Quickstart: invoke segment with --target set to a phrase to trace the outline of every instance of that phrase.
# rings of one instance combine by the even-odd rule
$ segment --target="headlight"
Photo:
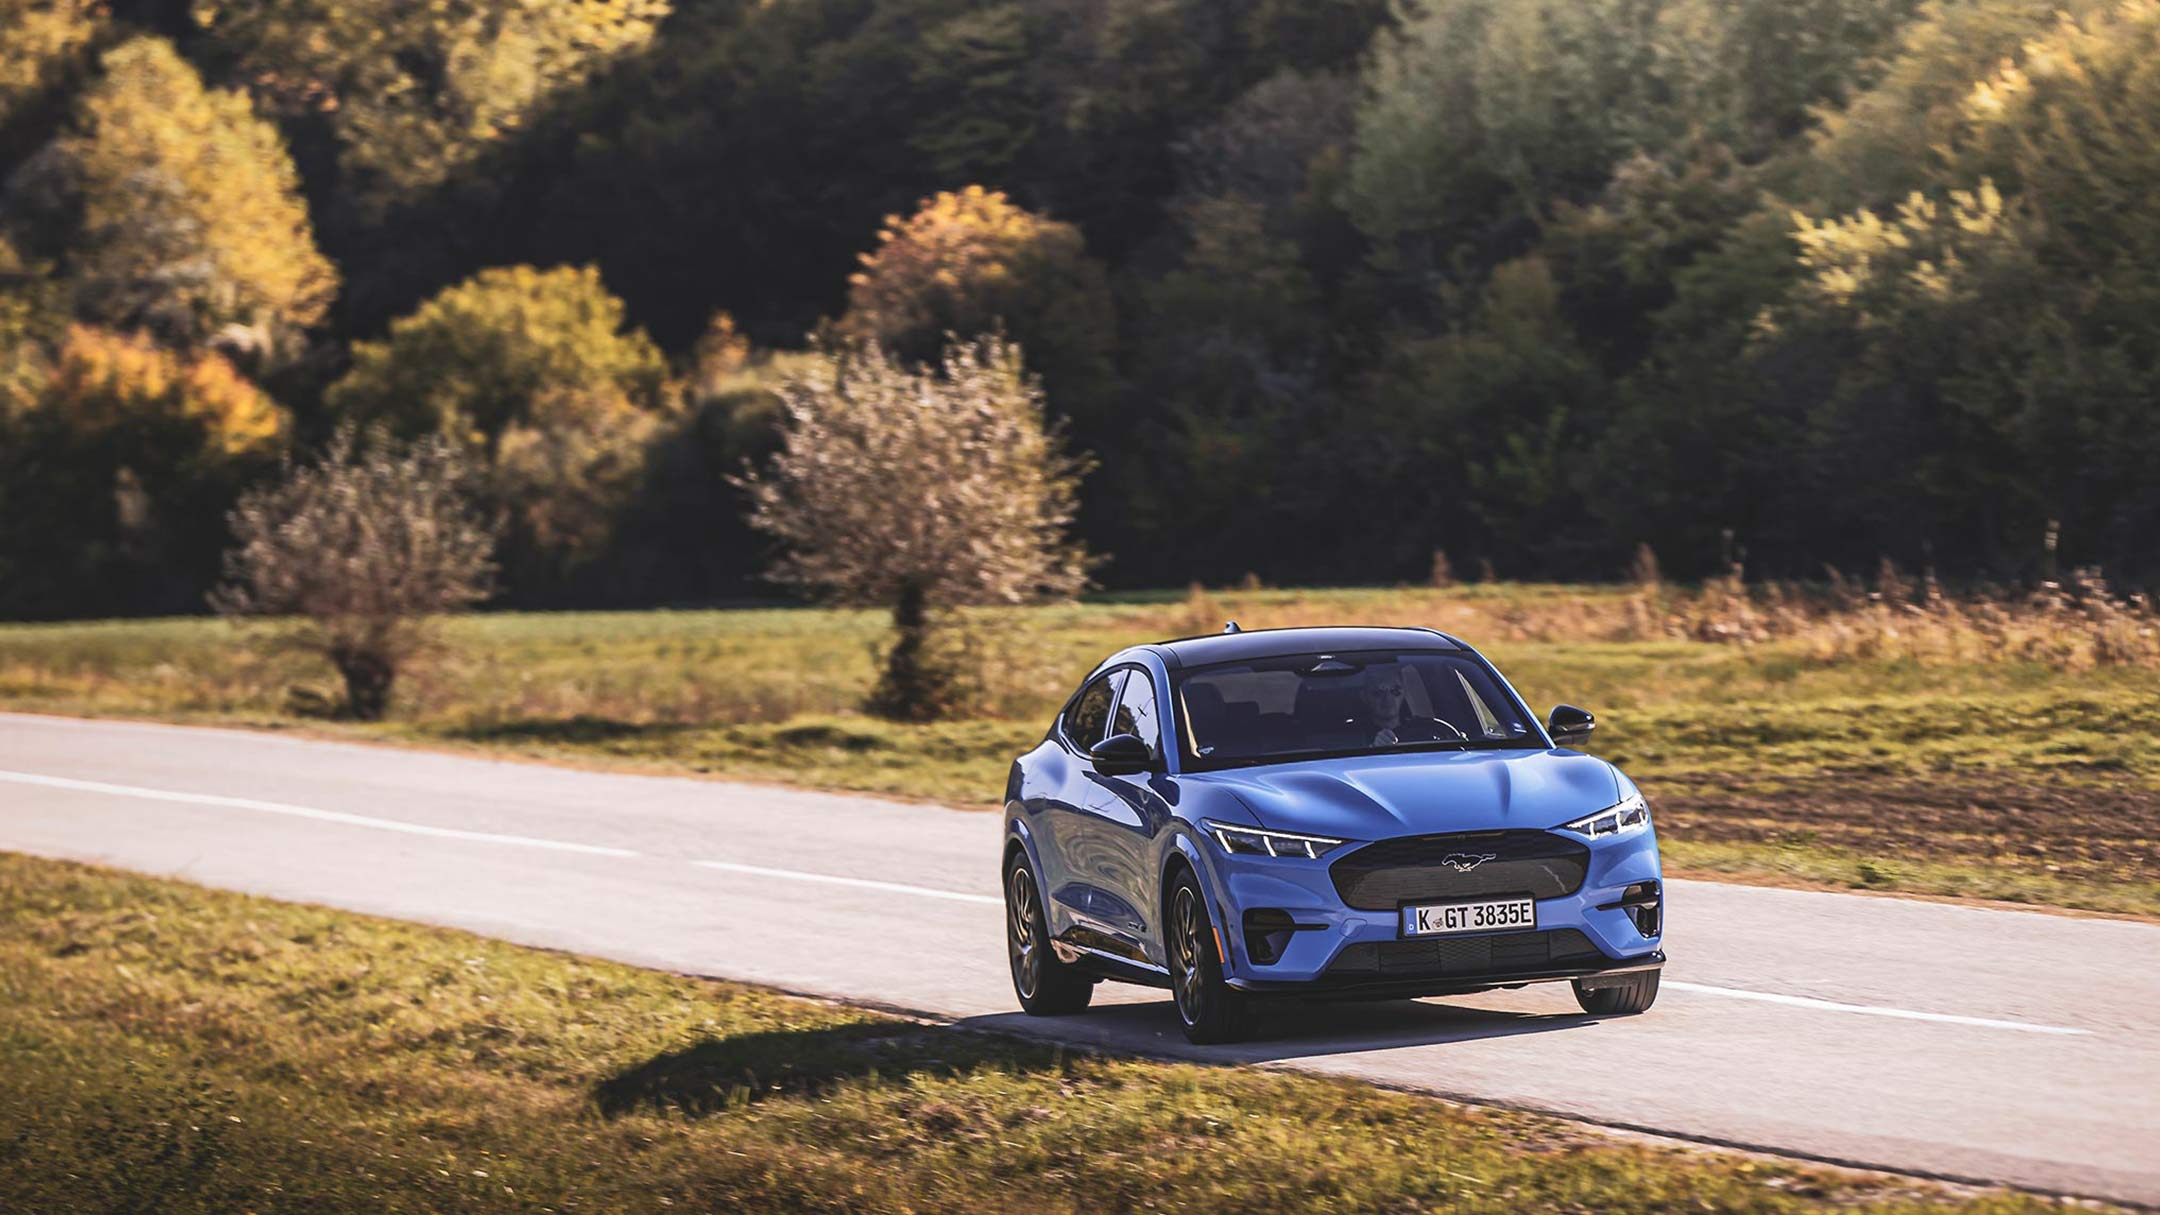
[[[1341,839],[1262,830],[1203,819],[1203,827],[1227,853],[1235,855],[1259,855],[1278,857],[1316,858],[1345,842]]]
[[[1632,833],[1648,828],[1650,820],[1645,799],[1638,793],[1611,807],[1565,824],[1555,829],[1572,832],[1595,839]]]

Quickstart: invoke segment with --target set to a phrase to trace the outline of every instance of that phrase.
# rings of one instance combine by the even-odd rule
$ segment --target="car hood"
[[[1421,752],[1312,761],[1197,774],[1191,778],[1235,794],[1265,828],[1368,841],[1404,835],[1511,828],[1546,829],[1612,805],[1622,797],[1622,777],[1604,760],[1568,750],[1530,751]]]

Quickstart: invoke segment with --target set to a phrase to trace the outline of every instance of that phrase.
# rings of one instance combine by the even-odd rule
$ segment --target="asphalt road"
[[[1001,950],[994,815],[720,782],[617,775],[249,733],[0,714],[0,849],[105,863],[244,891],[471,929],[512,940],[1145,1052],[1297,1067],[1670,1134],[1850,1163],[2160,1206],[2160,926],[1880,898],[1687,882],[1669,883],[1666,987],[1649,1015],[1603,1021],[1581,1016],[1560,985],[1455,1000],[1288,1007],[1271,1017],[1267,1041],[1204,1051],[1185,1046],[1162,993],[1106,984],[1085,1017],[1033,1022],[1017,1014]]]

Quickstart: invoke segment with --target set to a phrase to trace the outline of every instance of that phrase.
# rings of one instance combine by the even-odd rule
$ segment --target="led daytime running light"
[[[1205,820],[1203,826],[1225,852],[1234,855],[1268,856],[1276,858],[1315,859],[1345,842],[1341,839],[1263,830]]]
[[[1628,834],[1647,828],[1650,820],[1645,800],[1638,792],[1615,805],[1562,825],[1558,830],[1570,831],[1594,839]]]

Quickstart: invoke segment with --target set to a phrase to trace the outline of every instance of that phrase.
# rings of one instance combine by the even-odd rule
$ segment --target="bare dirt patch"
[[[1962,774],[1931,780],[1887,780],[1878,774],[1831,773],[1787,781],[1776,791],[1730,789],[1715,777],[1678,777],[1645,783],[1662,834],[1678,840],[1840,850],[1864,855],[1997,866],[2070,879],[2097,881],[2148,881],[2160,862],[2160,790],[2139,782],[2041,784]]]

